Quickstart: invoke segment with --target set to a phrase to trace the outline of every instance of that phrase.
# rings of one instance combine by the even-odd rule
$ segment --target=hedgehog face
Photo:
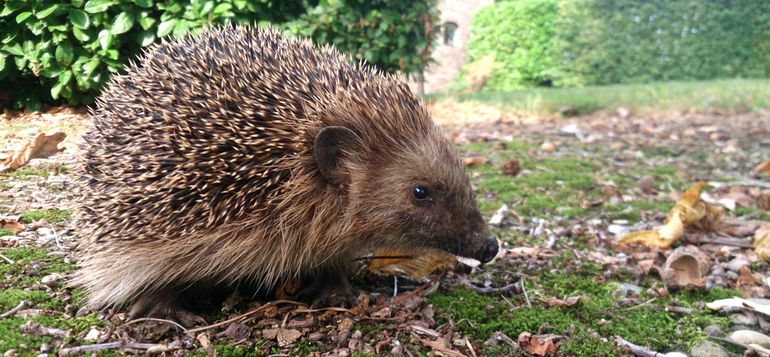
[[[467,175],[448,141],[439,135],[423,137],[419,140],[420,145],[403,145],[390,148],[386,159],[381,153],[364,153],[362,141],[351,131],[343,127],[332,127],[321,129],[315,140],[314,155],[322,177],[328,182],[334,185],[347,187],[348,203],[360,226],[369,226],[375,241],[370,244],[376,248],[385,247],[399,249],[434,249],[446,251],[458,256],[475,259],[483,263],[493,260],[498,251],[497,239],[492,236],[477,208],[474,195]]]

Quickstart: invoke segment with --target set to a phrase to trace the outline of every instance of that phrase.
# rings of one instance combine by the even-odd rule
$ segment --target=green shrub
[[[496,69],[485,88],[499,91],[534,85],[577,86],[622,83],[642,83],[654,81],[709,79],[722,78],[761,78],[770,76],[770,2],[763,0],[724,1],[676,0],[518,0],[498,3],[478,13],[475,19],[469,49],[470,59],[481,58],[492,53],[496,56]]]
[[[274,24],[295,34],[308,36],[321,43],[335,43],[342,51],[352,51],[356,56],[387,70],[399,69],[409,72],[417,71],[428,62],[425,53],[435,16],[435,0],[426,0],[389,4],[383,0],[347,0],[297,1],[263,0],[259,1],[237,0],[214,1],[210,0],[7,0],[0,8],[0,106],[9,103],[16,108],[39,109],[42,103],[59,101],[77,105],[90,103],[112,74],[119,72],[127,61],[135,57],[143,48],[168,37],[180,37],[199,30],[209,23]]]
[[[471,63],[482,60],[486,56],[493,54],[495,63],[485,86],[498,90],[505,91],[534,86],[548,86],[553,83],[557,61],[553,54],[551,43],[555,32],[554,23],[558,8],[558,0],[519,0],[517,1],[503,2],[484,8],[475,16],[472,25],[472,35],[468,48],[468,58]]]

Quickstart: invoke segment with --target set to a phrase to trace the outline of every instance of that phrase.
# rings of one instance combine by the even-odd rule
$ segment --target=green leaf
[[[3,7],[2,11],[0,11],[0,17],[4,17],[9,15],[13,13],[15,10],[11,8],[12,7],[6,5],[6,6]]]
[[[61,84],[65,85],[69,84],[73,77],[73,72],[69,70],[65,70],[58,75],[58,80]]]
[[[61,82],[59,82],[51,88],[50,92],[53,99],[58,99],[61,91],[64,86]]]
[[[89,0],[85,5],[84,10],[89,13],[99,13],[104,12],[110,7],[116,4],[116,1],[112,0]]]
[[[176,19],[169,19],[171,20],[164,21],[159,24],[157,31],[157,36],[159,37],[163,37],[169,34],[174,28],[178,20]]]
[[[90,24],[90,20],[89,16],[85,11],[78,9],[71,9],[68,16],[70,21],[74,27],[80,29],[84,29],[88,28]]]
[[[7,55],[1,52],[0,53],[0,72],[2,72],[6,67],[7,63],[6,59]]]
[[[138,20],[140,26],[145,30],[149,30],[157,21],[155,18],[148,16],[142,16],[144,17],[140,17],[139,22]]]
[[[178,20],[173,30],[173,36],[176,38],[180,38],[184,36],[188,32],[190,23],[188,21],[182,20]]]
[[[84,1],[85,0],[71,0],[71,6],[76,8],[80,8],[82,5]]]
[[[227,3],[221,3],[214,8],[212,12],[213,15],[218,16],[224,15],[227,12],[231,10],[232,7],[233,6]]]
[[[18,56],[24,56],[24,52],[20,44],[17,43],[16,45],[10,46],[7,45],[2,47],[2,50],[13,55]]]
[[[153,4],[153,1],[151,0],[133,0],[134,4],[142,8],[151,8]]]
[[[69,41],[64,41],[56,48],[55,55],[56,61],[65,66],[70,65],[74,57],[74,53],[72,43]]]
[[[26,11],[17,15],[15,19],[17,23],[21,23],[23,22],[31,16],[33,15],[32,12],[28,11]]]
[[[35,16],[39,19],[42,19],[47,17],[53,13],[59,8],[59,4],[54,4],[40,11],[36,12]]]
[[[109,49],[112,43],[113,39],[113,35],[111,34],[109,30],[103,30],[101,31],[100,31],[97,37],[98,37],[100,45],[103,50],[105,50]]]
[[[138,39],[142,47],[145,47],[150,45],[151,44],[155,41],[155,33],[152,31],[143,31],[138,35]]]
[[[83,42],[87,42],[91,39],[89,34],[82,30],[76,27],[72,31],[74,36],[78,41]]]
[[[112,27],[110,31],[113,35],[117,35],[122,34],[129,31],[132,27],[134,23],[134,18],[133,14],[125,11],[116,16],[113,22]]]

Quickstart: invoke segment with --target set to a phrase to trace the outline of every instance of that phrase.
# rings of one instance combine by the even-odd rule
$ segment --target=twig
[[[528,294],[525,288],[524,281],[524,277],[522,277],[519,282],[519,284],[521,288],[521,290],[525,298],[525,302],[526,302],[528,308],[530,308],[532,307],[531,302],[528,296]]]
[[[59,356],[77,355],[83,353],[96,352],[114,349],[124,349],[147,350],[147,352],[163,352],[179,348],[179,342],[175,341],[170,344],[138,343],[136,342],[126,343],[119,341],[115,342],[77,346],[66,348],[62,348],[59,352]]]
[[[30,306],[26,301],[22,300],[17,306],[6,312],[2,314],[0,314],[0,318],[5,318],[13,315],[17,313],[17,312]]]
[[[164,322],[165,323],[171,324],[179,328],[184,332],[188,332],[187,328],[186,328],[180,324],[171,320],[161,319],[157,318],[145,317],[144,318],[134,319],[136,320],[131,320],[123,324],[122,326],[125,326],[139,322],[146,321]]]
[[[676,306],[669,306],[665,308],[665,311],[682,315],[691,315],[692,313],[692,309],[684,307]]]
[[[708,182],[708,184],[717,188],[721,186],[746,186],[753,187],[770,188],[770,183],[765,182],[757,180],[747,178],[740,176],[734,175],[730,175],[735,178],[741,179],[741,181],[729,182],[715,182],[717,181]]]
[[[249,317],[258,313],[262,311],[268,307],[283,303],[299,305],[306,305],[295,301],[285,300],[276,300],[267,303],[263,305],[245,313],[227,320],[221,322],[206,326],[188,330],[185,331],[189,334],[204,331],[223,326],[236,321]]]
[[[485,295],[491,295],[501,293],[506,293],[510,292],[521,293],[521,288],[520,283],[521,281],[513,284],[509,284],[502,287],[496,288],[479,287],[470,282],[464,275],[459,275],[458,279],[463,285],[463,286],[480,294]]]
[[[54,236],[55,242],[57,246],[59,249],[60,250],[64,252],[66,251],[62,246],[59,239],[59,235],[58,235],[54,226],[52,224],[51,226],[52,232]]]
[[[473,357],[477,357],[475,350],[467,337],[465,337],[465,343],[470,352],[472,356]]]
[[[643,347],[639,346],[628,341],[619,336],[614,336],[613,338],[615,343],[619,345],[627,348],[634,356],[643,357],[664,357],[665,355]]]
[[[15,261],[14,261],[7,257],[1,254],[0,253],[0,258],[1,258],[10,264],[15,264]]]

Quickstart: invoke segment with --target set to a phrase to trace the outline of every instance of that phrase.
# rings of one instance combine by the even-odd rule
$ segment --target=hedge
[[[667,80],[688,80],[738,77],[763,78],[770,76],[770,2],[763,0],[724,1],[706,0],[516,0],[497,3],[481,12],[474,18],[469,53],[471,62],[493,54],[496,64],[486,88],[490,90],[506,90],[537,85],[572,86],[623,83],[638,83]],[[502,32],[508,35],[495,37],[488,34]]]
[[[407,73],[419,71],[429,60],[429,51],[436,24],[435,0],[425,0],[391,3],[386,0],[324,0],[320,1],[244,0],[166,0],[6,0],[0,11],[0,106],[9,105],[15,108],[39,109],[43,103],[63,102],[75,105],[90,103],[112,74],[120,72],[125,64],[148,46],[164,38],[179,37],[198,31],[208,24],[217,24],[226,22],[264,26],[268,23],[281,27],[289,34],[310,37],[320,43],[333,43],[340,49],[388,71],[400,70]]]

